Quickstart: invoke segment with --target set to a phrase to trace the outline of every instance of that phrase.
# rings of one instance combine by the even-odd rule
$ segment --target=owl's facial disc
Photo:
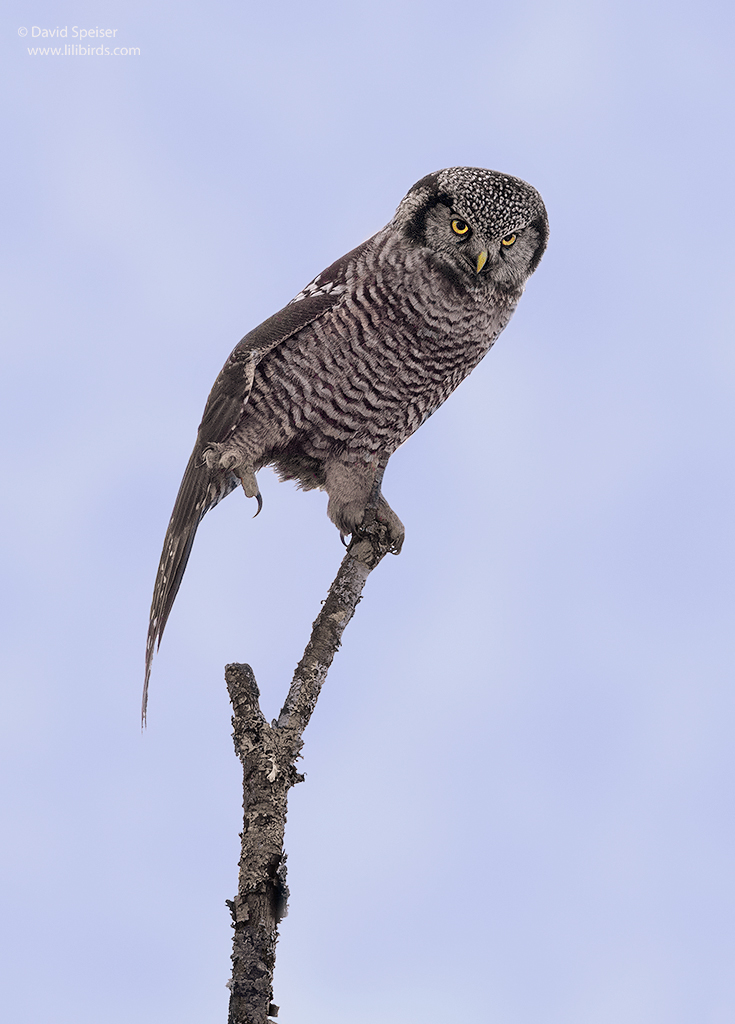
[[[459,272],[474,279],[485,267],[490,256],[490,251],[486,242],[471,220],[460,211],[440,201],[426,210],[422,242],[426,245],[444,260],[454,273]]]
[[[448,191],[427,196],[424,205],[413,211],[403,226],[407,236],[415,243],[430,250],[447,276],[473,290],[497,289],[520,293],[542,254],[547,234],[545,216],[536,215],[533,208],[525,209],[521,203],[517,210],[496,210],[494,206],[478,205]]]
[[[536,268],[545,250],[548,238],[548,222],[543,202],[536,189],[520,179],[484,168],[452,167],[425,176],[411,188],[397,210],[393,225],[403,230],[410,242],[429,249],[450,277],[454,277],[473,288],[490,282],[499,287],[519,291]],[[478,259],[484,250],[487,258],[478,270]]]

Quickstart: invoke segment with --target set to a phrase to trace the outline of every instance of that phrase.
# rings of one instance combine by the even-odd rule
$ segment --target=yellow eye
[[[462,236],[467,235],[470,229],[468,224],[464,221],[460,219],[453,219],[451,223],[452,228],[454,232],[458,235]]]
[[[501,244],[506,247],[513,245],[517,238],[516,234],[510,234],[501,239]]]

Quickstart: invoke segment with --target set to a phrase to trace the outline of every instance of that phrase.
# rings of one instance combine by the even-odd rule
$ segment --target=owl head
[[[529,184],[515,177],[480,168],[452,167],[429,174],[414,185],[398,207],[393,226],[403,233],[409,243],[432,253],[435,265],[458,284],[475,289],[491,287],[521,292],[526,281],[536,268],[547,245],[549,229],[545,206],[538,192]]]

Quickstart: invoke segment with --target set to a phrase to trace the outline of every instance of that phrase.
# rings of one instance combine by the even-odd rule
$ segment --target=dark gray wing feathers
[[[323,315],[339,302],[346,289],[346,276],[349,265],[373,240],[369,239],[327,268],[286,306],[247,334],[234,349],[216,380],[207,401],[194,448],[186,469],[167,530],[155,584],[147,637],[142,717],[145,723],[148,688],[153,654],[159,645],[188,561],[198,526],[205,514],[236,487],[240,481],[232,474],[224,479],[211,473],[203,456],[207,446],[224,442],[230,437],[242,419],[253,383],[255,367],[268,352]]]
[[[198,432],[198,441],[203,444],[222,443],[232,434],[241,420],[251,389],[255,366],[271,350],[321,316],[339,302],[346,289],[347,268],[373,242],[372,237],[341,258],[321,273],[281,310],[264,321],[245,336],[234,349],[212,387]]]

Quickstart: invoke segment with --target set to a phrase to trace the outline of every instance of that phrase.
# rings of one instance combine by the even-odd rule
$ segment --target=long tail
[[[144,687],[142,701],[142,724],[145,725],[150,674],[154,651],[158,648],[184,574],[198,527],[205,514],[236,487],[240,481],[233,474],[210,470],[203,457],[201,447],[197,443],[187,465],[167,529],[153,593],[146,647]]]

